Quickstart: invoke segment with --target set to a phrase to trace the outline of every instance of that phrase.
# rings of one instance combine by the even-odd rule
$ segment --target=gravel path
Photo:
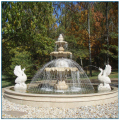
[[[68,108],[62,109],[64,108],[51,107],[47,108],[37,107],[33,107],[26,105],[22,105],[13,103],[3,98],[3,95],[2,97],[2,118],[118,118],[118,101],[113,101],[112,103],[103,105],[92,106],[88,106],[73,108]]]

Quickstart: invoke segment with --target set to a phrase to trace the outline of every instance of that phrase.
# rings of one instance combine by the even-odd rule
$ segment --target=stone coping
[[[69,95],[63,94],[37,94],[25,93],[21,93],[10,90],[11,87],[14,87],[12,86],[5,88],[4,97],[8,100],[15,103],[20,104],[28,105],[36,107],[52,107],[69,108],[74,108],[80,106],[86,106],[97,105],[110,103],[116,100],[118,100],[118,89],[117,87],[113,87],[112,86],[113,90],[109,92],[98,93],[82,94],[77,94],[73,95],[67,94]]]
[[[31,96],[37,96],[35,97],[40,96],[46,96],[50,97],[48,96],[55,97],[53,96],[60,97],[68,97],[66,98],[71,97],[79,97],[88,96],[92,96],[105,95],[113,93],[118,92],[118,88],[116,87],[111,87],[114,89],[112,91],[102,92],[95,93],[83,94],[77,94],[73,95],[72,93],[72,95],[68,94],[38,94],[26,93],[22,93],[10,90],[10,88],[14,87],[15,86],[11,86],[4,88],[4,91],[8,93],[19,95],[26,96],[26,95]]]

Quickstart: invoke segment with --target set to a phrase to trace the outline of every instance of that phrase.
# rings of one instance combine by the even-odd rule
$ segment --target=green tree
[[[107,58],[106,57],[107,53],[109,56],[111,66],[113,63],[118,61],[118,2],[108,2],[108,37],[105,36],[107,31],[106,26],[106,11],[105,6],[106,8],[106,2],[66,2],[57,2],[56,5],[58,4],[58,8],[61,9],[61,13],[58,17],[59,25],[57,29],[58,33],[62,33],[66,36],[65,39],[69,44],[69,51],[73,52],[74,60],[78,61],[79,65],[81,61],[77,59],[78,57],[84,59],[86,65],[88,65],[88,58],[92,58],[91,63],[98,66],[104,66],[106,63]],[[106,45],[108,42],[106,42],[106,38],[109,38],[109,51],[107,46]],[[88,15],[88,4],[89,6],[89,16],[90,22],[88,19],[87,21]],[[88,56],[88,52],[90,52],[90,46],[91,48],[91,57]],[[83,53],[87,53],[85,54],[81,54],[81,50]],[[89,30],[88,28],[89,25]],[[89,36],[90,33],[90,38]]]
[[[54,50],[53,49],[54,44],[54,40],[49,37],[51,29],[53,29],[53,24],[55,21],[55,19],[53,15],[53,10],[52,3],[50,2],[2,2],[2,47],[3,45],[2,54],[2,58],[3,72],[10,73],[12,74],[9,75],[13,75],[12,72],[14,67],[16,64],[20,64],[24,67],[25,64],[27,68],[28,66],[29,68],[29,73],[34,74],[30,71],[33,69],[33,66],[38,66],[36,69],[42,65],[46,62],[49,61],[49,53]],[[10,71],[11,69],[11,72],[7,72]],[[25,62],[20,62],[23,61]]]

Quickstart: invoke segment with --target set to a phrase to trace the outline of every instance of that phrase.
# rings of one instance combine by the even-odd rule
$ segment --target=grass
[[[15,84],[14,80],[15,82],[15,78],[10,78],[9,76],[3,75],[2,76],[2,88],[9,86],[15,85]],[[89,72],[87,72],[87,74],[90,80],[91,79],[96,79],[97,81],[97,77],[100,72],[101,71],[94,71],[93,69],[92,73],[92,77],[89,77]],[[113,78],[118,78],[118,70],[112,70],[112,72],[109,77],[112,79]],[[30,83],[31,79],[29,77],[26,82],[26,83]]]
[[[9,86],[14,85],[11,81],[8,81],[2,80],[2,88]]]
[[[87,74],[90,80],[91,79],[97,79],[98,75],[100,72],[101,71],[94,71],[93,69],[92,73],[92,77],[89,77],[89,73],[87,73]],[[111,74],[108,76],[111,78],[118,78],[118,70],[112,70]]]
[[[2,75],[2,88],[10,86],[15,85],[15,80],[16,78],[15,77],[13,78],[10,77],[5,75]],[[30,83],[31,79],[28,78],[26,82],[26,83]]]
[[[13,78],[11,78],[5,75],[2,75],[2,88],[5,87],[9,86],[14,85],[14,83]]]

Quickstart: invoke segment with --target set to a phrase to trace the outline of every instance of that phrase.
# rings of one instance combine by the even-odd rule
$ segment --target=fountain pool
[[[12,88],[13,90],[14,86],[10,86],[10,87],[5,88],[4,96],[5,98],[6,99],[10,101],[18,104],[34,106],[35,107],[51,107],[68,108],[74,108],[82,106],[87,106],[96,105],[107,104],[112,102],[116,100],[118,100],[118,88],[116,87],[112,87],[112,90],[110,91],[98,93],[82,94],[43,94],[27,93],[22,93],[11,90]]]

